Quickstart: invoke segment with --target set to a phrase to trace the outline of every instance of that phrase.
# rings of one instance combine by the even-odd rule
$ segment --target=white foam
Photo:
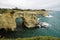
[[[47,15],[49,16],[44,16],[50,18],[54,16],[51,15]]]
[[[39,26],[41,29],[41,26],[50,27],[51,25],[50,24],[46,22],[43,22],[38,25],[36,26]]]
[[[40,27],[42,26],[40,25],[36,25]]]
[[[40,18],[37,19],[40,20]]]
[[[46,25],[46,27],[51,26],[50,24],[46,22],[42,22],[42,25]]]

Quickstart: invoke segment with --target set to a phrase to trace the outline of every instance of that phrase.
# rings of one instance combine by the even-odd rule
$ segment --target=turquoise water
[[[45,28],[39,28],[29,29],[22,27],[21,26],[22,22],[22,18],[17,18],[16,20],[17,24],[17,28],[18,30],[14,32],[10,33],[11,32],[6,33],[6,36],[4,32],[4,35],[7,37],[12,37],[10,38],[19,37],[29,37],[42,36],[48,36],[59,37],[60,39],[60,11],[55,11],[53,12],[49,12],[50,17],[43,17],[39,15],[36,17],[38,17],[40,22],[44,22],[50,24]]]
[[[51,36],[56,37],[60,37],[60,11],[56,11],[52,12],[49,12],[49,15],[53,16],[51,17],[45,17],[39,16],[37,17],[41,19],[38,21],[43,22],[45,22],[49,24],[50,25],[46,27],[48,28],[41,28],[29,29],[25,29],[20,32],[21,31],[16,32],[16,34],[14,35],[21,37],[28,37],[41,36]],[[23,20],[19,19],[16,19],[18,20],[22,20],[17,22],[19,23],[18,24]]]

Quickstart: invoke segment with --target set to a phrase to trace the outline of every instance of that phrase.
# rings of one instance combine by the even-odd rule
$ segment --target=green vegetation
[[[46,36],[44,37],[37,37],[25,38],[17,38],[17,40],[60,40],[59,38],[52,37],[48,37]]]
[[[47,11],[45,9],[41,9],[41,11]]]
[[[60,40],[60,38],[53,37],[49,36],[40,36],[42,37],[37,37],[25,38],[12,38],[14,39],[8,38],[1,38],[0,40]]]
[[[27,13],[38,14],[43,16],[47,16],[48,14],[47,10],[43,9],[37,9],[39,10],[35,9],[34,10],[30,9],[20,9],[16,7],[17,8],[8,9],[4,8],[6,9],[2,8],[0,8],[0,14],[5,13],[10,13],[12,11],[18,12],[18,10],[20,14],[20,12]],[[34,12],[36,13],[33,13]]]

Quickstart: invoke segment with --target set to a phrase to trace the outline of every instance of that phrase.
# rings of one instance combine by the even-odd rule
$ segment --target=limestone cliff
[[[46,11],[40,11],[40,15],[45,17],[46,16],[48,15],[48,12]]]
[[[3,13],[5,14],[0,14],[0,29],[3,28],[7,30],[10,29],[13,31],[14,31],[16,27],[16,23],[15,20],[17,16],[16,12],[15,14],[13,13]]]
[[[38,26],[39,21],[37,19],[36,15],[39,15],[37,14],[44,16],[48,15],[47,14],[47,12],[45,11],[34,11],[30,12],[32,11],[28,11],[20,12],[22,11],[17,12],[13,12],[12,10],[12,12],[0,14],[0,29],[3,28],[8,29],[12,29],[10,30],[14,31],[16,27],[16,22],[15,21],[17,17],[22,17],[23,21],[23,24],[28,28],[32,28],[36,27],[37,24]]]
[[[28,28],[32,28],[37,27],[35,26],[39,23],[36,16],[35,15],[31,15],[26,13],[25,15],[24,13],[23,19],[24,25]]]

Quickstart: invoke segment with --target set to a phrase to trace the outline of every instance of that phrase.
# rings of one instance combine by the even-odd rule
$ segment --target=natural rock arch
[[[0,14],[0,29],[3,28],[7,30],[8,29],[12,29],[10,30],[14,31],[16,27],[16,22],[15,21],[17,17],[22,17],[22,19],[24,23],[24,25],[28,28],[33,28],[39,23],[36,16],[33,15],[29,13],[23,13],[19,12],[21,13],[16,13],[13,11],[9,13]]]
[[[10,30],[14,31],[16,27],[16,22],[15,21],[18,16],[19,18],[18,14],[13,11],[9,13],[0,14],[0,29],[3,28],[7,30],[8,29],[12,29]]]

